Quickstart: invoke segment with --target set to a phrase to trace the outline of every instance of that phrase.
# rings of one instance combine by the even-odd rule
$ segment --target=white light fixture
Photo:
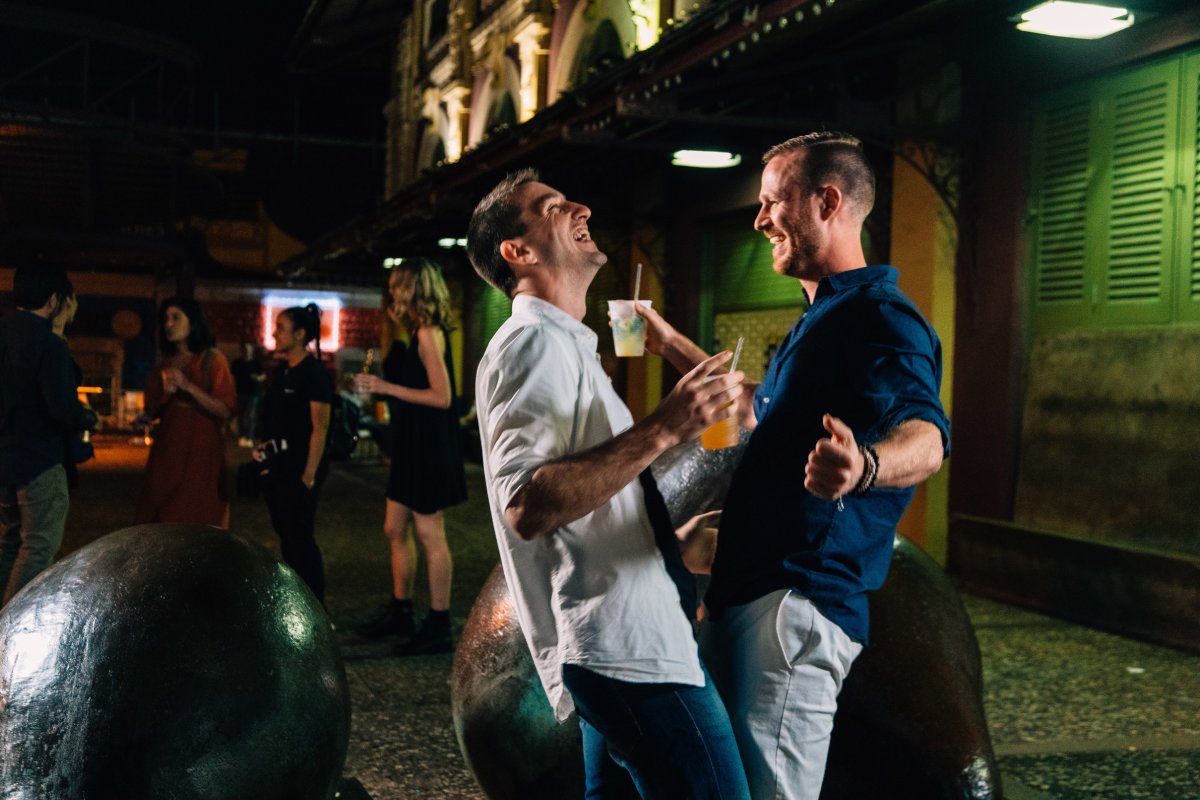
[[[404,257],[389,257],[383,259],[383,269],[390,269],[401,266],[404,262]]]
[[[437,241],[438,246],[444,249],[451,249],[457,246],[460,247],[465,247],[467,243],[466,238],[458,238],[449,237],[445,238],[442,238]]]
[[[741,155],[732,153],[719,151],[695,150],[678,150],[672,156],[672,165],[702,168],[724,168],[733,167],[741,163]]]
[[[1085,39],[1098,39],[1128,28],[1134,24],[1134,14],[1126,8],[1063,0],[1053,0],[1040,4],[1022,13],[1016,27],[1022,31],[1062,37]]]
[[[277,315],[283,310],[293,307],[303,307],[312,303],[322,310],[321,321],[320,346],[322,351],[335,352],[339,349],[341,336],[340,320],[343,303],[339,295],[328,293],[305,292],[292,294],[268,292],[262,302],[262,340],[269,351],[275,351],[274,327]]]

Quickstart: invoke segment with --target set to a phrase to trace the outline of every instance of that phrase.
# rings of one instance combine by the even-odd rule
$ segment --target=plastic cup
[[[717,450],[737,446],[739,439],[739,430],[736,413],[732,403],[725,407],[729,410],[729,416],[717,421],[704,430],[700,436],[702,448],[706,450]],[[709,376],[706,381],[710,381],[723,376]]]
[[[615,354],[620,357],[640,357],[644,355],[645,339],[645,320],[633,310],[633,300],[608,300],[612,326]],[[651,307],[651,300],[640,300],[635,301],[647,309]]]

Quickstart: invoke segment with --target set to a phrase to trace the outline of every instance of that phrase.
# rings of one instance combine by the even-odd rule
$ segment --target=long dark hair
[[[177,353],[177,346],[166,339],[164,326],[167,309],[173,307],[180,309],[189,320],[189,335],[187,339],[187,347],[193,353],[202,353],[215,345],[215,338],[199,304],[193,298],[177,297],[169,297],[159,306],[158,329],[160,350],[166,357]]]
[[[303,307],[296,306],[285,309],[281,314],[287,315],[294,329],[300,328],[305,331],[304,343],[306,347],[309,342],[316,340],[316,354],[319,360],[321,354],[320,343],[321,326],[320,322],[321,310],[316,304],[311,303]]]

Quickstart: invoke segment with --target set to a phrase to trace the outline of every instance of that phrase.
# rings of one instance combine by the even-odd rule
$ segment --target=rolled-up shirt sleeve
[[[941,379],[941,347],[935,333],[914,309],[901,304],[883,303],[859,317],[860,336],[852,346],[849,361],[864,368],[849,371],[852,379],[862,382],[856,387],[858,396],[871,406],[869,416],[876,421],[867,433],[866,442],[877,441],[903,422],[915,419],[926,421],[936,426],[942,434],[944,458],[950,451],[950,423],[941,405],[939,394]]]
[[[483,446],[493,479],[495,495],[500,509],[507,508],[515,494],[528,482],[539,465],[571,453],[581,377],[578,354],[569,338],[544,325],[523,327],[498,349],[478,382],[477,397],[484,423]]]

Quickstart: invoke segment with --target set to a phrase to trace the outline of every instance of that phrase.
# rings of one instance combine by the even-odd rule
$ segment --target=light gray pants
[[[69,503],[69,497],[66,474],[62,465],[56,465],[38,475],[22,487],[0,486],[0,586],[3,590],[3,603],[7,604],[13,596],[51,563],[62,542]]]
[[[700,629],[700,650],[729,713],[754,800],[817,800],[821,788],[837,702],[842,683],[863,646],[850,639],[841,628],[824,617],[808,599],[795,591],[779,590],[748,604],[728,608],[718,622],[706,621]]]

